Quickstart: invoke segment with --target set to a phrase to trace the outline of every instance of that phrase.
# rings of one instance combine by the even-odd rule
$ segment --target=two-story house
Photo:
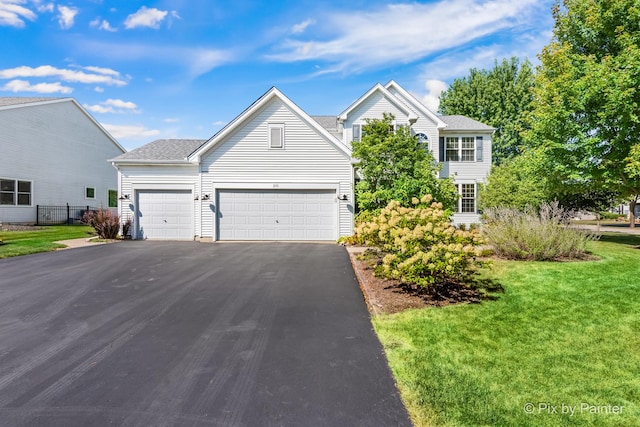
[[[490,170],[492,128],[463,116],[437,116],[399,85],[393,81],[384,86],[377,84],[337,116],[310,116],[277,89],[272,88],[211,138],[207,140],[157,140],[113,159],[118,175],[121,217],[133,219],[132,237],[155,239],[272,240],[334,240],[353,233],[355,162],[351,155],[351,142],[361,137],[365,119],[383,118],[383,113],[393,113],[397,125],[408,125],[442,164],[441,177],[452,176],[461,196],[454,222],[467,224],[480,222],[477,206],[477,185],[484,181]]]

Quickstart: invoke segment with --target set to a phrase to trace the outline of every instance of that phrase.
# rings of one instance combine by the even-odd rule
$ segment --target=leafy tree
[[[576,184],[592,191],[613,190],[630,202],[630,226],[635,224],[634,211],[640,192],[640,176],[634,175],[629,160],[632,155],[631,148],[637,144],[640,131],[640,24],[640,5],[637,0],[563,0],[562,4],[556,4],[553,11],[555,21],[553,39],[540,55],[541,65],[538,71],[534,88],[535,106],[531,116],[531,130],[529,137],[533,144],[543,147],[553,162],[550,172],[564,179],[569,185]]]
[[[393,126],[394,115],[384,113],[384,118],[368,120],[363,127],[363,135],[360,141],[352,142],[353,156],[359,160],[358,168],[362,178],[356,185],[356,194],[359,210],[376,211],[384,207],[392,200],[398,201],[404,206],[410,206],[413,198],[420,198],[427,194],[433,195],[435,201],[440,202],[447,208],[452,208],[458,197],[455,187],[450,179],[438,179],[439,168],[431,153],[424,149],[408,127],[400,127],[394,131]]]
[[[545,158],[539,151],[527,151],[521,155],[505,161],[499,165],[494,165],[485,185],[480,188],[479,198],[480,206],[483,210],[490,208],[505,207],[523,210],[527,207],[538,207],[544,202],[552,200],[550,182],[543,172],[545,168]]]
[[[492,139],[493,157],[493,162],[498,164],[521,153],[523,144],[521,134],[525,127],[527,114],[531,110],[532,94],[531,89],[534,83],[534,75],[532,67],[528,60],[524,60],[521,65],[518,58],[513,57],[509,60],[505,59],[500,63],[496,60],[493,70],[471,69],[468,77],[454,80],[449,89],[441,94],[439,111],[443,114],[453,115],[458,114],[464,115],[490,125],[497,129]]]

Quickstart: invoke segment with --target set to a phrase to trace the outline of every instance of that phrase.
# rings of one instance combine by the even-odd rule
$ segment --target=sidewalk
[[[592,231],[605,232],[613,232],[629,234],[636,235],[640,235],[640,225],[636,224],[636,228],[630,228],[628,224],[612,225],[606,225],[600,226],[599,231],[596,225],[579,224],[575,224],[572,226],[578,229],[582,229]]]
[[[98,237],[94,237],[90,238],[82,238],[66,240],[59,241],[53,242],[67,246],[65,248],[61,248],[58,250],[63,250],[83,247],[101,245],[117,242],[121,241],[119,240],[101,241],[97,241]]]

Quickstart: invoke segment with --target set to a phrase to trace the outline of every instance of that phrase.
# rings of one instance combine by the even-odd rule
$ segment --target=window
[[[445,161],[459,161],[459,142],[458,137],[446,137],[446,154]]]
[[[31,181],[24,181],[4,178],[0,178],[0,205],[5,205],[30,206],[32,202],[32,185]]]
[[[462,183],[464,184],[456,184],[456,188],[460,196],[457,207],[456,212],[461,213],[476,213],[476,184]]]
[[[117,190],[108,190],[108,206],[109,208],[113,208],[118,207],[118,194]]]
[[[474,143],[474,137],[461,137],[461,157],[462,161],[474,161],[475,150]]]
[[[275,149],[279,149],[284,148],[284,124],[269,124],[269,148]]]
[[[440,151],[441,149],[440,161],[467,162],[482,161],[482,149],[483,151],[482,137],[464,136],[449,136],[445,138],[441,137],[440,140]]]
[[[95,199],[95,188],[90,187],[86,187],[85,190],[85,198],[88,199]]]
[[[429,149],[429,139],[427,135],[423,133],[418,133],[415,135],[418,141],[418,146],[428,151]]]
[[[361,139],[361,129],[362,129],[360,124],[353,124],[352,127],[352,141],[359,142]]]

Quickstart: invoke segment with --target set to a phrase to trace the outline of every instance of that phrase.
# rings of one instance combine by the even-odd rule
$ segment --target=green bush
[[[117,239],[120,227],[119,219],[118,215],[114,214],[108,209],[100,208],[101,209],[87,211],[83,216],[83,221],[93,228],[101,239]]]
[[[566,258],[573,259],[583,258],[586,252],[586,243],[596,237],[593,234],[569,227],[570,214],[555,203],[542,203],[539,211],[531,207],[520,210],[513,208],[492,208],[485,210],[485,225],[483,229],[483,233],[497,256],[510,259],[547,261]]]
[[[356,227],[350,243],[364,244],[374,249],[382,260],[374,272],[380,276],[397,279],[405,283],[412,283],[424,286],[451,281],[465,281],[483,264],[475,258],[480,252],[479,245],[483,243],[480,233],[476,230],[468,231],[457,229],[450,223],[449,216],[440,203],[432,203],[432,197],[428,195],[420,200],[413,198],[414,208],[402,207],[398,201],[392,201],[375,217],[368,221],[359,223]]]

